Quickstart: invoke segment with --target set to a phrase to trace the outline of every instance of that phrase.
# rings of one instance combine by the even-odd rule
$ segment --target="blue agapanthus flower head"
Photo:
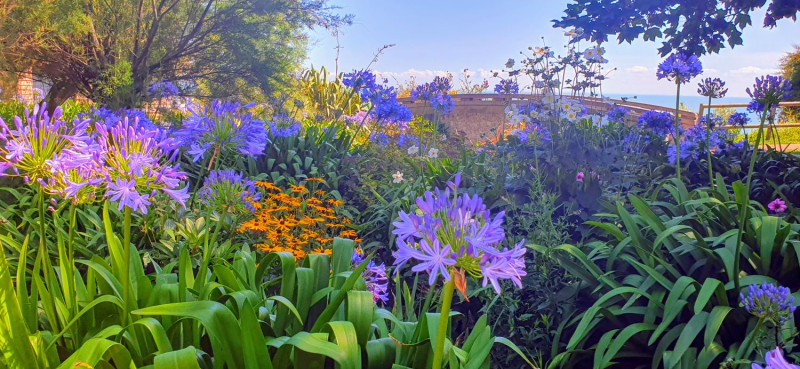
[[[747,88],[746,91],[753,100],[748,107],[751,111],[761,112],[782,100],[787,99],[791,96],[792,84],[787,80],[780,76],[774,76],[768,75],[757,78],[753,88]]]
[[[629,113],[629,109],[622,106],[618,106],[608,111],[607,116],[608,122],[613,123],[621,123],[625,122],[626,118]]]
[[[703,118],[699,123],[685,131],[682,135],[682,140],[680,143],[680,156],[682,161],[690,158],[695,159],[705,158],[706,152],[709,148],[714,152],[718,150],[724,150],[728,148],[728,143],[732,141],[733,137],[727,130],[719,128],[708,130]],[[667,149],[667,153],[668,159],[671,164],[675,164],[676,156],[676,149],[674,145],[670,145]],[[712,116],[712,121],[716,120],[716,128],[723,122],[721,117]],[[708,142],[708,147],[705,146]]]
[[[696,76],[702,73],[702,64],[696,55],[688,55],[680,52],[672,54],[659,64],[656,75],[659,80],[665,78],[670,81],[675,81],[678,83],[683,84],[687,83]]]
[[[256,210],[253,204],[261,200],[261,192],[258,191],[254,181],[245,178],[243,174],[232,170],[214,170],[205,178],[203,186],[198,192],[198,197],[202,202],[211,207],[214,211],[230,214],[237,214],[254,213]]]
[[[148,87],[147,95],[151,98],[164,98],[171,97],[179,95],[179,91],[177,87],[171,82],[167,80],[162,80],[151,83]]]
[[[354,89],[354,90],[360,97],[365,98],[371,94],[373,90],[380,86],[377,82],[376,77],[372,71],[368,70],[354,70],[353,72],[345,74],[342,79],[342,83],[346,86]]]
[[[366,284],[367,290],[373,294],[373,299],[375,303],[379,303],[387,304],[389,295],[388,290],[388,278],[384,264],[377,265],[373,260],[370,260],[365,270],[362,274]],[[363,262],[363,258],[356,249],[354,251],[351,260],[352,260],[353,269]]]
[[[719,127],[723,124],[723,117],[716,115],[711,115],[710,121],[707,116],[702,116],[699,121],[700,126],[704,126],[708,125],[713,129]]]
[[[628,133],[623,140],[623,145],[624,149],[628,152],[635,153],[642,153],[649,143],[651,142],[650,135],[645,133],[638,130],[633,131]]]
[[[421,100],[425,100],[429,102],[434,111],[444,115],[449,114],[454,108],[455,103],[454,103],[450,94],[450,90],[452,89],[451,80],[445,77],[438,76],[431,82],[419,85],[412,90],[410,96],[412,101]]]
[[[420,142],[418,138],[416,136],[403,133],[398,136],[398,138],[397,143],[398,147],[403,148],[407,146],[415,146],[419,147],[420,146]]]
[[[279,114],[273,116],[271,120],[268,124],[269,128],[269,134],[275,138],[285,138],[297,136],[300,133],[302,126],[299,122],[289,117],[288,114]]]
[[[741,126],[739,127],[746,125],[749,121],[750,119],[747,113],[738,112],[731,115],[728,120],[728,124],[734,126]]]
[[[515,80],[510,78],[508,79],[501,79],[499,83],[495,86],[494,90],[497,94],[502,95],[515,94],[519,93],[519,86]]]
[[[104,124],[103,125],[108,128],[112,128],[122,121],[127,118],[130,123],[136,121],[138,126],[150,130],[155,130],[160,128],[151,121],[145,112],[132,108],[124,108],[116,110],[112,110],[105,106],[100,107],[92,107],[89,112],[83,112],[78,114],[78,118],[82,120],[86,119],[92,122]]]
[[[748,312],[758,317],[770,320],[776,324],[781,324],[792,317],[796,309],[794,302],[794,297],[788,288],[771,284],[765,282],[760,285],[751,285],[749,286],[747,295],[740,293],[740,303]]]
[[[483,279],[483,286],[492,285],[497,293],[501,293],[499,280],[508,279],[521,288],[521,277],[526,275],[524,256],[526,251],[522,241],[510,249],[500,247],[505,237],[503,226],[504,212],[499,213],[493,217],[478,195],[471,196],[465,193],[459,195],[458,191],[462,175],[457,174],[453,182],[447,182],[447,189],[428,192],[415,200],[419,212],[399,212],[399,221],[393,223],[398,250],[394,253],[396,271],[409,262],[416,262],[411,271],[418,272],[425,272],[429,275],[428,282],[432,286],[440,274],[445,281],[451,280],[451,273],[470,276]]]
[[[548,129],[544,126],[537,123],[530,122],[532,123],[526,123],[524,128],[513,131],[521,143],[539,144],[551,141],[551,134]]]
[[[365,99],[372,105],[371,114],[375,121],[379,121],[383,124],[388,123],[406,124],[413,119],[413,115],[407,107],[399,103],[397,99],[397,92],[393,87],[387,86],[376,86]]]
[[[203,106],[193,105],[189,107],[187,116],[182,127],[175,132],[174,137],[185,147],[189,148],[188,152],[193,158],[194,163],[200,160],[210,151],[215,152],[214,156],[235,153],[251,156],[257,156],[262,154],[268,141],[268,135],[264,122],[255,119],[249,108],[254,105],[242,105],[237,102],[215,100],[212,104]]]
[[[714,98],[721,98],[725,96],[728,90],[725,86],[725,82],[718,78],[707,78],[698,83],[698,93],[702,96]]]
[[[672,133],[674,125],[674,116],[667,112],[653,111],[649,111],[642,114],[638,119],[637,124],[639,128],[649,130],[658,135],[665,136]]]
[[[370,141],[376,144],[377,144],[381,147],[386,147],[389,143],[389,136],[384,132],[372,132],[369,137]]]

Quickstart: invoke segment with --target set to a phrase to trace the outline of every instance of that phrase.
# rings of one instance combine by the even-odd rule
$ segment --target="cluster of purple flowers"
[[[701,81],[698,85],[698,93],[702,96],[713,98],[721,98],[725,96],[728,90],[725,86],[725,82],[718,78],[707,78]]]
[[[791,364],[786,360],[780,347],[776,347],[775,349],[768,352],[765,356],[766,367],[763,367],[756,363],[752,363],[751,369],[800,369],[800,366],[795,365]]]
[[[367,290],[373,294],[373,299],[375,303],[381,302],[385,305],[388,301],[388,278],[386,272],[385,264],[378,265],[371,259],[362,275],[366,284]],[[352,262],[354,268],[363,262],[363,259],[359,253],[354,250],[352,257]]]
[[[629,113],[629,109],[622,106],[617,106],[608,111],[606,115],[607,119],[609,123],[623,123]]]
[[[156,126],[143,111],[131,108],[124,108],[114,111],[105,106],[97,108],[93,106],[89,112],[83,112],[78,114],[78,118],[82,120],[89,120],[92,122],[103,124],[106,128],[112,128],[118,123],[127,118],[131,122],[136,121],[138,122],[138,126],[149,130],[155,130],[160,127]]]
[[[280,114],[272,117],[271,121],[268,123],[270,136],[277,138],[283,138],[294,137],[300,133],[302,126],[300,123],[295,120],[290,118],[287,114]]]
[[[549,131],[545,126],[535,123],[526,123],[524,128],[515,130],[514,134],[515,133],[518,139],[521,143],[540,144],[546,142],[551,142],[551,135]]]
[[[667,80],[682,84],[688,83],[692,78],[702,73],[702,64],[697,56],[684,54],[679,52],[672,54],[659,64],[656,75],[659,80],[666,78]]]
[[[723,118],[721,116],[715,115],[711,115],[709,120],[708,116],[702,116],[699,121],[700,126],[708,126],[713,129],[722,126],[723,122]]]
[[[411,146],[415,146],[419,147],[420,146],[420,142],[419,138],[413,135],[411,135],[403,133],[398,136],[397,145],[401,148],[411,145]]]
[[[508,78],[510,79],[501,79],[499,83],[495,86],[494,90],[497,94],[502,95],[514,94],[519,93],[519,87],[517,83],[514,79]]]
[[[680,142],[680,158],[682,161],[690,158],[697,159],[709,149],[713,150],[724,150],[732,138],[726,130],[718,129],[707,130],[703,118],[699,123],[685,131]],[[675,164],[677,159],[676,154],[676,149],[674,145],[670,145],[667,149],[667,155],[670,163]],[[706,147],[706,138],[708,135],[708,144],[709,148]],[[717,117],[718,121],[721,122],[721,118]]]
[[[500,279],[509,279],[521,288],[521,277],[526,275],[525,266],[523,241],[517,244],[511,249],[499,249],[506,236],[503,228],[504,212],[500,212],[493,218],[480,197],[476,195],[458,194],[461,176],[457,174],[454,181],[447,183],[448,188],[443,191],[438,189],[433,193],[427,191],[423,196],[416,199],[418,213],[399,211],[399,221],[393,223],[398,249],[394,254],[397,272],[405,264],[411,261],[418,262],[411,269],[415,272],[425,272],[429,274],[428,282],[432,286],[440,273],[445,281],[451,280],[451,271],[468,274],[476,278],[483,278],[483,287],[490,283],[498,294],[502,292],[499,283]]]
[[[214,210],[232,214],[254,213],[256,209],[251,203],[261,201],[261,194],[257,189],[254,181],[245,178],[243,173],[239,173],[232,170],[214,170],[205,178],[203,186],[197,193],[199,199]]]
[[[640,153],[644,151],[644,150],[650,142],[651,138],[650,135],[639,131],[632,131],[625,136],[623,140],[623,146],[626,151],[632,153]]]
[[[179,95],[179,91],[177,87],[171,82],[167,80],[161,80],[163,81],[152,82],[148,87],[147,95],[151,98],[164,98],[171,97]]]
[[[426,83],[418,86],[412,90],[410,96],[412,101],[421,100],[419,99],[428,101],[433,109],[440,114],[444,116],[453,111],[455,103],[453,101],[450,92],[452,88],[450,79],[440,76],[436,76],[432,82]]]
[[[372,132],[369,137],[370,141],[377,144],[382,147],[386,147],[389,143],[390,138],[389,137],[385,132]]]
[[[382,122],[408,122],[413,119],[413,115],[407,107],[399,103],[397,99],[397,90],[393,87],[387,85],[388,80],[384,79],[383,83],[378,83],[374,74],[368,70],[356,71],[344,75],[342,82],[345,86],[351,87],[361,97],[362,101],[366,102],[370,104],[370,115],[375,121]]]
[[[792,317],[796,309],[794,305],[794,297],[791,292],[787,287],[777,286],[765,282],[761,285],[749,285],[748,294],[740,293],[740,303],[748,312],[758,317],[770,320],[776,324],[782,324],[788,319]]]
[[[753,100],[748,107],[749,111],[762,112],[773,105],[778,103],[782,100],[787,99],[791,96],[792,84],[787,80],[780,76],[774,76],[768,75],[757,78],[752,90],[748,87],[746,91]]]
[[[674,116],[667,112],[653,111],[649,111],[642,114],[639,118],[637,122],[638,127],[642,129],[649,130],[658,135],[663,136],[667,136],[673,132],[674,122]]]
[[[728,124],[734,126],[741,126],[739,127],[746,125],[749,121],[750,120],[749,116],[745,113],[738,112],[733,114],[728,118]]]
[[[227,152],[237,152],[244,155],[258,156],[262,154],[268,141],[268,135],[264,122],[255,119],[248,109],[254,105],[242,105],[237,102],[224,102],[217,100],[211,104],[204,106],[193,105],[188,108],[189,113],[181,128],[175,132],[174,137],[185,147],[189,147],[188,153],[193,156],[193,161],[196,162],[202,159],[208,151],[213,149],[215,153],[221,155]]]

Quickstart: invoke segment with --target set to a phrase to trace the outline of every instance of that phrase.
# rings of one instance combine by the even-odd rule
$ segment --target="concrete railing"
[[[468,140],[475,142],[481,142],[496,135],[503,123],[505,107],[511,104],[521,105],[541,101],[542,95],[518,94],[500,96],[495,94],[456,94],[451,96],[455,104],[453,112],[442,119],[444,123],[451,131],[464,133]],[[655,110],[673,112],[674,108],[616,99],[610,99],[613,103],[628,108],[630,112],[627,119],[629,124],[635,124],[640,115],[648,111]],[[413,103],[409,97],[397,99],[409,108],[413,114],[424,116],[429,119],[433,117],[433,112],[426,101],[419,100]],[[590,112],[604,112],[608,111],[608,105],[599,98],[585,97],[576,97],[572,98],[579,101],[588,108]],[[695,124],[697,117],[695,113],[682,110],[680,114],[682,126],[687,127]]]

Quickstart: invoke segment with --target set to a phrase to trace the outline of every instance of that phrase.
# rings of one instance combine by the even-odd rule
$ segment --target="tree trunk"
[[[61,105],[69,99],[75,96],[78,91],[76,87],[70,83],[58,81],[54,83],[48,92],[44,100],[46,103],[48,113],[52,114],[56,107]]]

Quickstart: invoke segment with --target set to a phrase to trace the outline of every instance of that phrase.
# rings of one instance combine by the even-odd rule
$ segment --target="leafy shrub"
[[[739,306],[739,291],[734,289],[733,263],[735,257],[738,209],[746,209],[747,213],[742,260],[741,286],[777,283],[795,290],[800,286],[794,275],[800,270],[797,228],[778,217],[768,216],[762,207],[741,203],[744,187],[740,182],[734,183],[732,195],[720,177],[717,183],[718,192],[705,189],[690,191],[678,181],[671,180],[649,200],[633,195],[628,196],[633,212],[618,202],[613,213],[603,215],[604,220],[590,223],[605,233],[604,241],[595,241],[580,247],[567,245],[556,247],[556,259],[581,282],[571,286],[587,303],[557,332],[564,345],[548,367],[606,367],[613,364],[626,367],[705,368],[718,367],[723,361],[755,358],[757,345],[750,344],[761,332],[762,323]],[[796,332],[793,319],[775,328],[775,338],[760,341],[771,347],[791,339]]]

